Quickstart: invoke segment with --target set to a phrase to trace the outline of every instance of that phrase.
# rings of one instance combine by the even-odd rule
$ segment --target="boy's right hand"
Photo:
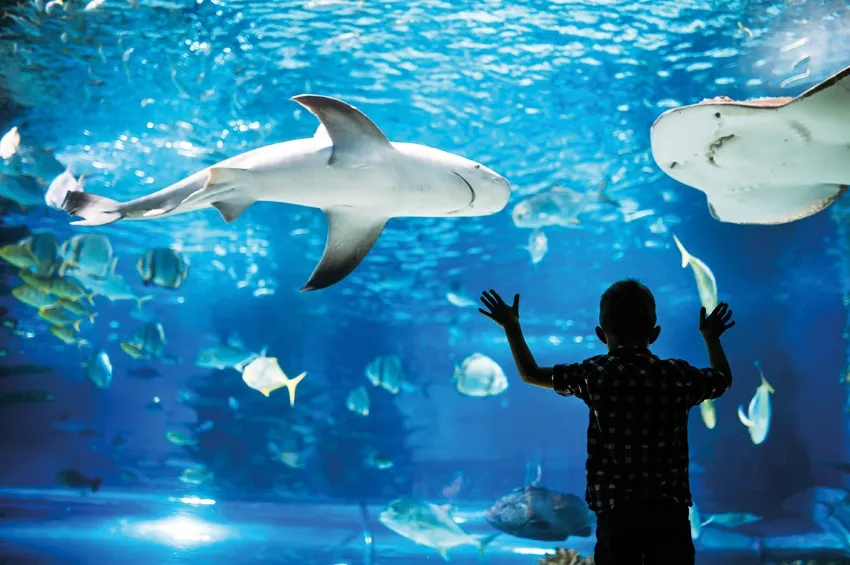
[[[706,341],[717,340],[727,330],[735,325],[735,321],[731,321],[732,311],[728,309],[728,304],[720,302],[715,308],[710,315],[706,316],[706,307],[700,308],[700,320],[699,329],[701,333]]]

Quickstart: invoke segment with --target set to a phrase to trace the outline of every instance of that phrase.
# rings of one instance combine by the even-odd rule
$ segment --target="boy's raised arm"
[[[536,362],[523,336],[519,321],[519,294],[515,295],[512,306],[508,306],[493,289],[482,293],[481,300],[489,310],[478,308],[480,312],[495,321],[504,329],[519,373],[524,382],[543,388],[553,389],[553,367],[539,367]]]

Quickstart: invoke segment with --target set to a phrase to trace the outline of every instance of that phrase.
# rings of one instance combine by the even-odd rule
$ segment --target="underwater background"
[[[57,324],[11,292],[22,284],[20,267],[0,263],[0,563],[197,563],[410,564],[443,562],[439,552],[389,529],[379,517],[398,499],[435,505],[472,539],[449,553],[453,563],[478,563],[482,552],[491,563],[535,563],[559,546],[592,556],[594,537],[560,513],[567,495],[584,499],[587,411],[580,401],[523,385],[500,328],[476,312],[482,289],[521,294],[523,329],[539,364],[574,362],[605,351],[594,335],[600,294],[615,280],[634,276],[654,290],[662,333],[652,351],[703,365],[708,361],[697,330],[700,295],[673,237],[712,269],[721,299],[733,307],[738,326],[723,339],[736,382],[717,403],[714,429],[693,409],[689,437],[698,563],[838,563],[850,558],[850,510],[846,502],[846,336],[850,207],[846,199],[804,220],[776,226],[734,225],[713,220],[701,192],[671,180],[653,163],[649,128],[663,111],[711,97],[795,96],[848,65],[850,7],[844,2],[805,0],[762,1],[296,1],[24,0],[0,3],[0,136],[15,128],[21,140],[0,173],[2,245],[66,245],[49,270],[90,253],[93,233],[107,237],[115,264],[92,251],[92,264],[130,287],[65,298],[80,330],[53,331]],[[126,201],[149,193],[230,156],[272,143],[313,136],[319,121],[290,98],[303,92],[337,97],[360,108],[393,140],[424,144],[472,158],[511,180],[512,196],[503,212],[479,218],[394,218],[354,273],[327,289],[299,293],[326,245],[326,219],[318,209],[257,202],[230,225],[214,209],[147,221],[82,228],[43,201],[49,185],[69,168],[93,192]],[[285,389],[264,395],[246,385],[239,370],[266,353],[290,379],[306,372],[292,404]],[[567,530],[559,539],[528,539],[529,524],[495,528],[500,508],[531,503],[529,493],[541,497],[535,510]],[[759,368],[774,390],[768,439],[755,446],[737,414],[761,384]],[[513,210],[523,201],[552,191],[568,197],[551,226],[527,228]],[[470,366],[483,355],[488,377],[503,383],[478,396],[463,393],[463,379],[482,379]]]

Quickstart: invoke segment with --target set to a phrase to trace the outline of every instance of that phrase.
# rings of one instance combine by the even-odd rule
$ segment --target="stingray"
[[[664,112],[653,125],[650,133],[653,157],[662,170],[677,181],[706,193],[710,214],[718,221],[742,224],[784,224],[810,216],[828,207],[844,193],[850,180],[850,66],[796,97],[763,98],[739,102],[722,96]]]

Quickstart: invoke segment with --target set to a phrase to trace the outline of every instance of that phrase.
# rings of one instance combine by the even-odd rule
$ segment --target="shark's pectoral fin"
[[[386,224],[387,218],[374,216],[352,208],[330,208],[325,211],[328,222],[328,234],[325,249],[320,261],[301,291],[307,291],[325,288],[343,279],[355,269],[373,246]]]
[[[302,105],[320,120],[333,144],[332,155],[328,164],[332,166],[347,168],[360,167],[369,162],[380,152],[392,149],[392,146],[384,133],[361,111],[340,100],[325,96],[304,94],[293,97],[292,100]],[[324,135],[317,131],[314,137],[318,138]]]
[[[212,203],[212,206],[218,210],[226,223],[231,223],[236,219],[249,207],[255,202],[249,199],[239,199],[241,200],[220,201]]]

